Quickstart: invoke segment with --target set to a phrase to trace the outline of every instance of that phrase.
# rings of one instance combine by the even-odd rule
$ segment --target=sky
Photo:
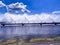
[[[27,4],[27,10],[28,8],[31,12],[31,13],[35,14],[36,13],[40,13],[45,12],[46,13],[50,13],[54,11],[60,11],[60,0],[0,0],[7,5],[11,4],[12,3],[21,2],[25,4],[26,6]],[[3,13],[5,11],[7,10],[3,8],[1,9],[0,9]],[[3,9],[4,11],[2,11]]]
[[[17,22],[22,23],[22,22],[26,23],[30,22],[31,23],[44,22],[60,22],[60,0],[0,0],[0,23],[1,21],[6,22],[12,22],[19,23]]]

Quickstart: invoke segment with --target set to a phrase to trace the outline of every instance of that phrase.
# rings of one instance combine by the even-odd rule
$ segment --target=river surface
[[[38,24],[36,25],[25,25],[21,26],[23,25],[15,26],[10,26],[12,25],[8,26],[10,25],[6,26],[0,26],[0,37],[4,37],[8,38],[16,36],[22,36],[27,37],[25,36],[30,37],[30,36],[32,37],[36,36],[34,37],[55,37],[60,36],[60,25],[42,25],[42,26]]]

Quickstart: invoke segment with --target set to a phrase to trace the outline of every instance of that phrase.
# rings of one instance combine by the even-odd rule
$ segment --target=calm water
[[[20,26],[22,25],[16,26],[8,26],[10,25],[6,26],[0,26],[0,37],[4,37],[8,38],[17,36],[21,36],[22,38],[22,36],[27,37],[25,36],[30,37],[30,36],[33,37],[51,37],[60,36],[60,25],[42,25],[42,26],[38,24],[36,25],[28,25]]]

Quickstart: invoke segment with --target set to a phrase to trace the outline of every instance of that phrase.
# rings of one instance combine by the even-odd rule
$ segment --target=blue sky
[[[47,22],[60,22],[60,0],[0,0],[0,21],[12,23],[29,23],[27,22],[34,23]],[[22,3],[21,4],[21,2],[22,2]],[[12,3],[13,3],[13,4],[12,5]],[[26,5],[27,5],[27,6],[26,7]],[[30,13],[30,11],[31,11],[31,12]],[[18,18],[17,19],[17,17],[18,17]]]
[[[31,13],[35,14],[33,13],[40,13],[45,12],[46,13],[50,13],[54,11],[60,11],[60,0],[0,0],[7,5],[12,4],[10,3],[22,2],[26,5],[27,5],[27,10],[28,8],[31,12]],[[5,7],[1,8],[0,7],[0,12],[1,12],[5,13],[6,11]],[[3,12],[3,10],[4,10],[4,11]]]

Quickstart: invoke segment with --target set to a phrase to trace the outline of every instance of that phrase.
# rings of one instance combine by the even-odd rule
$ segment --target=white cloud
[[[6,6],[5,5],[1,0],[0,2],[0,7]]]
[[[56,11],[52,12],[52,14],[59,14],[60,16],[60,11]]]
[[[25,12],[25,11],[29,13],[31,12],[27,9],[26,10],[27,5],[25,5],[22,3],[16,2],[18,3],[13,3],[7,6],[7,10],[10,11],[16,11],[17,13],[20,12]]]
[[[16,23],[35,23],[48,22],[60,22],[60,15],[56,16],[58,15],[48,14],[44,13],[31,15],[25,14],[21,14],[23,15],[19,14],[18,15],[16,14],[5,13],[2,18],[2,16],[0,16],[1,18],[0,17],[0,22],[3,21],[3,22]]]
[[[60,13],[60,11],[56,11],[52,12],[52,14],[43,13],[39,14],[35,14],[31,15],[26,14],[25,11],[30,12],[28,9],[26,9],[27,6],[22,3],[16,2],[18,3],[13,3],[9,5],[6,5],[0,1],[0,7],[6,6],[7,10],[9,11],[13,11],[13,10],[17,12],[18,13],[19,11],[19,10],[23,12],[24,12],[24,14],[13,14],[6,12],[6,13],[2,15],[0,13],[0,22],[4,22],[15,23],[34,23],[47,22],[60,22],[60,14],[57,16],[56,12],[57,13]]]
[[[19,13],[21,12],[26,13],[27,12],[28,13],[32,12],[30,10],[26,9],[27,5],[24,5],[24,4],[20,2],[19,4],[19,2],[10,4],[8,5],[4,4],[1,0],[0,2],[0,7],[1,7],[5,6],[8,12],[12,12]]]

